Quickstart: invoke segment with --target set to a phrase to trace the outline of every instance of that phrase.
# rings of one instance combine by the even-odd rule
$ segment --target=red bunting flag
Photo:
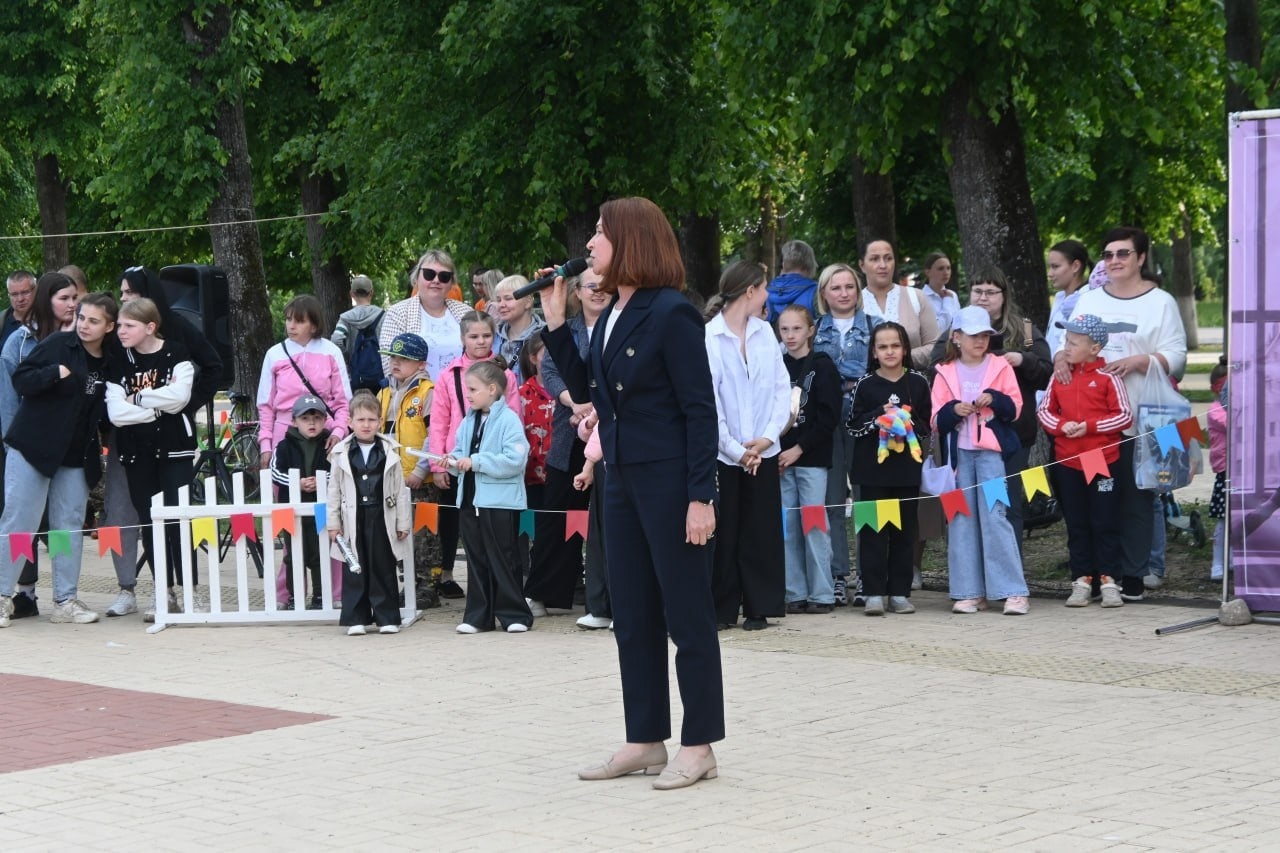
[[[257,542],[258,538],[253,513],[236,513],[230,515],[230,529],[233,542],[237,542],[246,537],[252,542]]]
[[[1091,483],[1098,476],[1105,478],[1111,477],[1109,467],[1101,448],[1097,448],[1081,453],[1080,458],[1084,475],[1087,483]]]
[[[104,557],[109,551],[117,555],[123,556],[120,526],[99,526],[98,531],[98,544],[99,556]]]
[[[34,537],[32,533],[10,533],[9,538],[10,558],[13,562],[23,557],[28,560],[34,562],[35,558],[34,545]]]
[[[569,510],[566,512],[565,531],[565,541],[568,541],[575,534],[580,535],[584,541],[587,539],[588,521],[588,511],[584,510]]]
[[[939,499],[947,521],[951,523],[958,514],[964,514],[967,518],[972,516],[964,490],[956,489],[940,495]]]
[[[273,537],[282,532],[290,533],[294,533],[295,517],[295,511],[290,507],[286,507],[272,510],[271,520]]]
[[[820,505],[801,506],[800,510],[801,514],[802,536],[816,528],[824,532],[828,530],[827,514],[825,506]]]
[[[1204,432],[1197,417],[1190,417],[1177,422],[1177,429],[1185,448],[1189,449],[1189,442],[1193,439],[1199,442],[1201,447],[1205,447],[1208,443]]]
[[[436,533],[438,529],[438,522],[439,504],[431,502],[418,502],[415,506],[413,529],[415,533],[426,526],[431,533]]]

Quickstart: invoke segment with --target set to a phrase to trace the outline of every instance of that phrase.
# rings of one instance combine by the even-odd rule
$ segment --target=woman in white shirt
[[[766,273],[759,265],[739,260],[725,268],[719,283],[724,309],[706,325],[706,341],[718,415],[718,446],[717,471],[722,524],[718,525],[712,584],[719,628],[736,626],[740,607],[745,631],[767,628],[767,617],[784,615],[785,580],[778,459],[780,434],[790,418],[790,380],[775,335],[760,315],[768,296]]]

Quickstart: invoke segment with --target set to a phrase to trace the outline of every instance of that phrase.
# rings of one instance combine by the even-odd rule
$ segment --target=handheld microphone
[[[514,291],[513,295],[514,299],[521,299],[534,294],[552,285],[557,277],[570,277],[579,275],[587,269],[589,265],[585,258],[576,258],[568,261],[550,274],[534,281]]]

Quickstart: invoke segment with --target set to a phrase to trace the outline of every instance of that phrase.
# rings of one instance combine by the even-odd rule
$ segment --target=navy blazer
[[[567,323],[542,336],[574,401],[591,400],[599,417],[600,438],[606,464],[632,464],[682,458],[687,460],[687,501],[712,501],[716,496],[717,415],[705,341],[704,323],[696,309],[674,288],[637,289],[618,318],[605,348],[605,331],[617,301],[616,297],[595,324],[587,359],[583,362]]]

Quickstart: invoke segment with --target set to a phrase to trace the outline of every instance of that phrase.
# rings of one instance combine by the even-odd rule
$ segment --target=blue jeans
[[[845,501],[850,494],[849,475],[854,439],[845,427],[851,408],[850,398],[846,394],[843,399],[841,418],[835,430],[832,447],[832,464],[827,477],[824,503],[827,507],[830,550],[831,548],[830,573],[833,578],[846,578],[850,572],[849,545],[846,526]]]
[[[52,559],[54,600],[59,603],[77,597],[82,558],[82,529],[89,492],[83,468],[59,467],[52,478],[46,478],[29,463],[19,451],[9,447],[5,472],[5,493],[22,499],[7,500],[0,521],[0,533],[6,534],[37,531],[47,501],[50,530],[70,531],[70,554],[59,554]],[[0,550],[0,595],[9,596],[13,594],[24,560],[12,560],[7,542]]]
[[[1152,544],[1146,573],[1164,579],[1166,572],[1165,552],[1166,548],[1166,520],[1164,503],[1160,493],[1153,493],[1152,505],[1153,509]]]
[[[948,548],[950,597],[955,600],[985,598],[996,600],[1028,594],[1013,528],[1007,518],[1005,504],[998,504],[990,511],[980,488],[968,488],[965,495],[971,515],[957,514],[950,524]],[[1005,477],[1005,468],[999,453],[994,451],[959,449],[957,453],[957,488],[965,488]]]
[[[826,469],[809,467],[791,467],[781,473],[781,493],[785,522],[784,559],[787,603],[808,601],[824,604],[834,604],[834,584],[830,568],[832,547],[829,532],[815,527],[803,534],[800,506],[822,505],[825,500],[828,473]],[[843,526],[844,517],[841,512],[840,521]]]

